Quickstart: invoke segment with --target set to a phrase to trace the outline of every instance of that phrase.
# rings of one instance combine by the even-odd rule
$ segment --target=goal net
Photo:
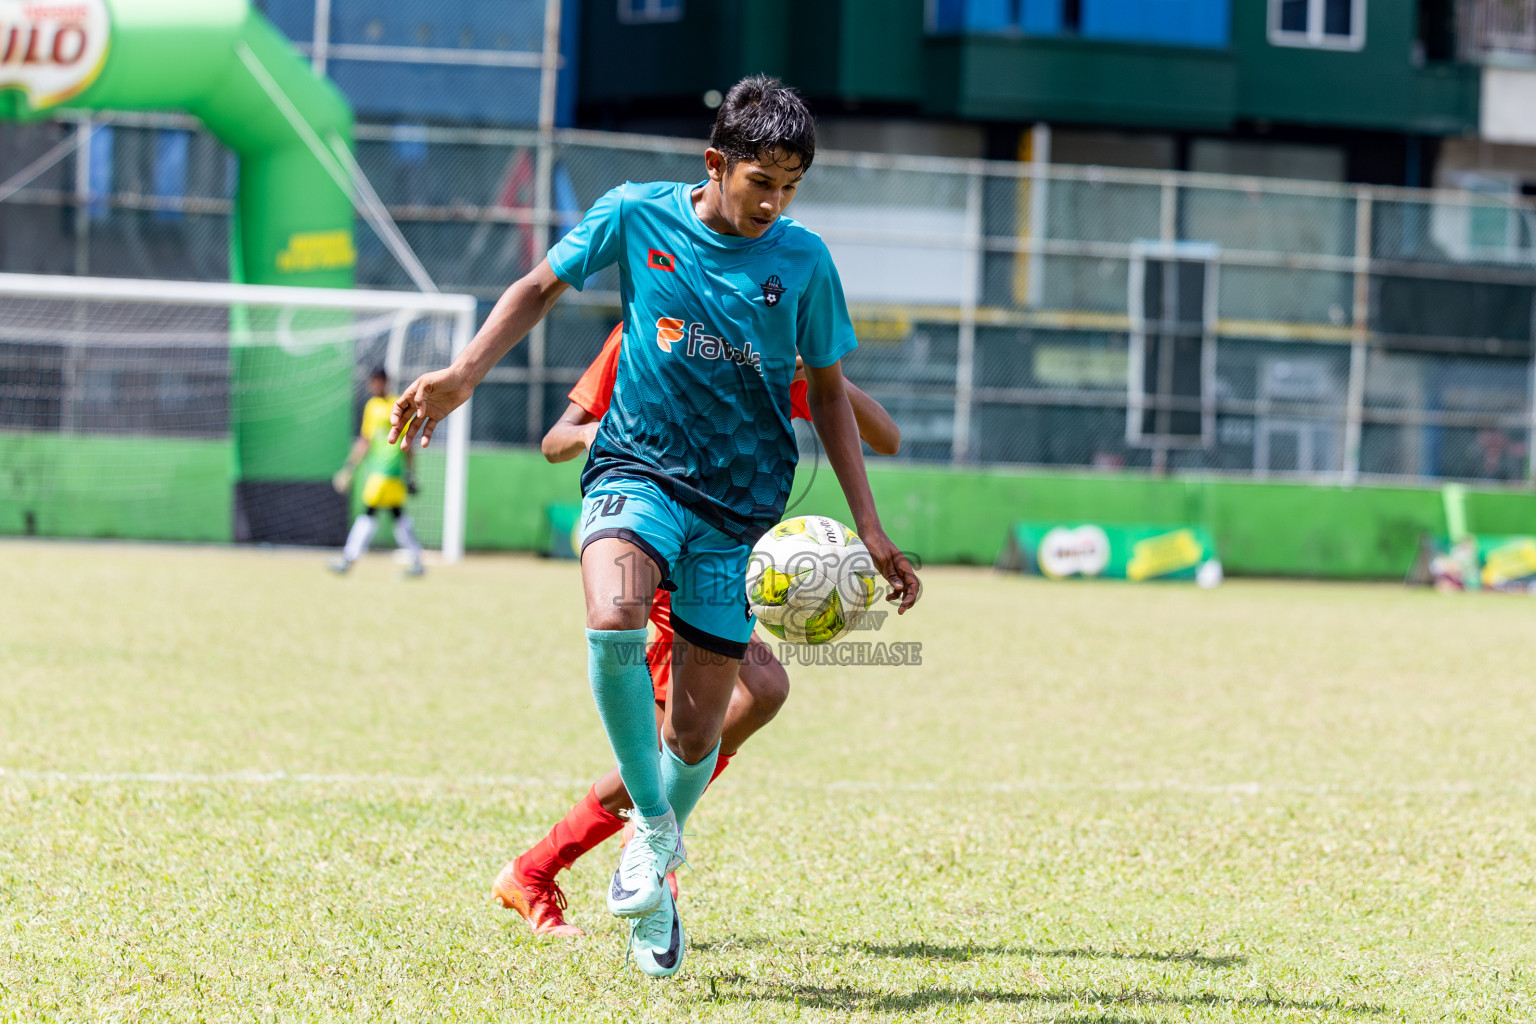
[[[0,274],[0,534],[325,545],[340,546],[359,503],[367,465],[357,474],[352,494],[338,494],[330,483],[354,444],[371,371],[384,366],[394,394],[419,373],[446,365],[474,332],[475,301],[471,296]],[[421,540],[451,562],[462,556],[469,421],[467,406],[446,422],[428,449],[415,453],[413,471],[419,488],[409,504]],[[387,515],[375,544],[389,541]]]

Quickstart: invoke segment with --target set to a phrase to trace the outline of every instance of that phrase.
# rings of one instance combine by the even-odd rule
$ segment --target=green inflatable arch
[[[239,157],[239,183],[231,229],[231,276],[236,282],[345,288],[354,284],[354,214],[344,166],[333,152],[352,149],[352,114],[345,99],[329,80],[319,79],[280,33],[245,0],[62,0],[33,6],[0,0],[0,118],[33,120],[61,107],[108,111],[178,110],[194,115]],[[343,460],[352,431],[352,346],[332,345],[302,353],[238,344],[231,350],[231,421],[236,453],[237,517],[246,520],[254,509],[286,505],[305,491],[321,500],[325,483]],[[236,318],[259,330],[257,310]],[[298,539],[257,529],[255,539]]]

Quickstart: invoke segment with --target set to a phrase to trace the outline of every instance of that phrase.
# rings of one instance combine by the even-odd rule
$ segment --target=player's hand
[[[399,442],[401,450],[408,450],[418,437],[423,448],[428,446],[435,430],[444,417],[468,401],[474,387],[456,367],[451,367],[419,376],[401,395],[392,408],[390,417],[391,427],[387,440],[390,445]]]
[[[337,493],[345,495],[349,493],[353,476],[353,470],[348,467],[344,467],[334,474],[331,482],[334,489]]]
[[[903,614],[919,599],[921,584],[907,556],[898,549],[883,532],[874,531],[870,533],[860,533],[860,537],[864,542],[877,569],[886,580],[890,588],[886,601],[894,603],[899,601],[898,614]]]

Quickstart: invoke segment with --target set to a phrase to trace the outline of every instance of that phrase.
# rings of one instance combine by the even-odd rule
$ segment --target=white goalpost
[[[0,533],[169,540],[210,540],[339,545],[358,498],[335,494],[330,483],[358,432],[358,408],[371,370],[383,365],[396,392],[421,372],[445,366],[470,341],[477,323],[473,296],[0,273]],[[470,424],[468,404],[439,429],[430,448],[416,453],[414,469],[420,490],[410,504],[421,541],[451,563],[463,557]]]

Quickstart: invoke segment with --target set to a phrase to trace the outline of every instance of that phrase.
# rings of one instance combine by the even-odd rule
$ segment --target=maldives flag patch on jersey
[[[647,264],[648,268],[670,272],[676,272],[676,258],[671,254],[653,248],[648,250],[648,260]]]

